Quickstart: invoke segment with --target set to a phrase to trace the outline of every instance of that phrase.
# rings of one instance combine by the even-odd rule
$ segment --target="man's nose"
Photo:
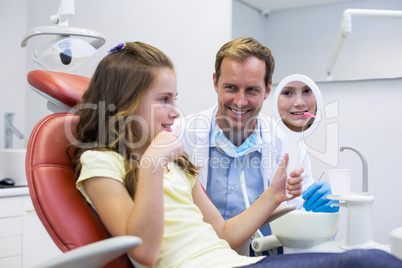
[[[240,108],[246,106],[248,102],[245,92],[241,90],[239,90],[236,94],[234,102],[237,106],[238,107]]]

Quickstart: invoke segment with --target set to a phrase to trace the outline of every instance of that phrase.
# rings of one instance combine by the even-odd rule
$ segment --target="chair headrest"
[[[28,73],[27,78],[28,82],[32,87],[38,91],[44,93],[40,95],[48,96],[58,101],[71,108],[77,105],[81,100],[84,93],[87,89],[90,82],[90,78],[78,75],[44,70],[35,70]]]

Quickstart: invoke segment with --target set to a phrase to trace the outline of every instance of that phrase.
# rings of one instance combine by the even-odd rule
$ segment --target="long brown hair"
[[[127,120],[129,116],[132,116],[155,79],[157,71],[163,68],[168,68],[174,72],[173,63],[161,50],[141,42],[127,42],[123,48],[123,44],[104,57],[98,65],[96,70],[78,108],[80,117],[77,127],[76,148],[74,154],[73,165],[76,177],[79,177],[81,169],[80,157],[86,150],[111,151],[117,152],[124,157],[126,172],[125,185],[130,195],[134,198],[138,177],[138,172],[141,153],[137,147],[129,146],[141,140],[139,131],[135,131],[136,127],[134,120]],[[188,155],[184,154],[181,158],[175,161],[183,171],[193,176],[197,176],[197,169],[190,161]]]

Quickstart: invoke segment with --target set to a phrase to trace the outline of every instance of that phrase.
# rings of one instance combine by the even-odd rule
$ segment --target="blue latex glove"
[[[339,211],[339,207],[335,206],[330,208],[331,203],[338,203],[338,200],[333,200],[327,199],[327,195],[332,194],[331,188],[328,182],[319,181],[314,183],[307,189],[302,193],[302,198],[306,200],[303,206],[306,211],[335,213]]]

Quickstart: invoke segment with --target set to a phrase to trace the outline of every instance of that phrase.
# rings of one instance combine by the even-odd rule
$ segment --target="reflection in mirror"
[[[279,126],[288,136],[292,134],[298,136],[295,133],[303,134],[304,137],[308,136],[315,130],[321,119],[321,112],[323,108],[323,103],[320,91],[315,82],[305,75],[299,74],[293,74],[284,78],[276,87],[273,99],[273,112],[277,119],[282,119],[278,121]]]
[[[322,119],[321,113],[323,112],[323,103],[320,91],[317,85],[307,76],[299,74],[294,74],[286,77],[279,83],[275,90],[273,98],[273,111],[276,118],[277,127],[285,133],[289,141],[284,147],[284,151],[289,154],[289,159],[287,167],[288,172],[293,171],[296,167],[300,166],[299,159],[303,159],[303,155],[307,153],[303,145],[303,139],[313,133],[317,128]]]
[[[291,81],[282,89],[279,95],[278,102],[278,108],[279,114],[283,122],[287,127],[293,131],[298,132],[306,130],[313,124],[314,120],[317,110],[317,102],[314,94],[312,90],[308,85],[303,82],[299,81]]]

